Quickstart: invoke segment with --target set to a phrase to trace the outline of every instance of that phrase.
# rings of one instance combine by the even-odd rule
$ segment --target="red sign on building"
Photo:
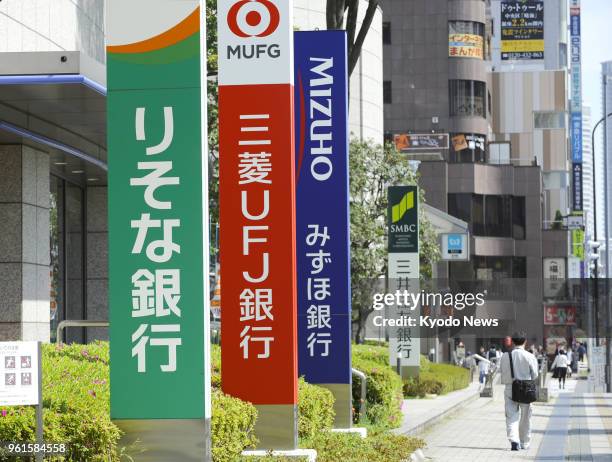
[[[576,307],[569,307],[549,306],[545,306],[544,309],[544,325],[576,325]]]

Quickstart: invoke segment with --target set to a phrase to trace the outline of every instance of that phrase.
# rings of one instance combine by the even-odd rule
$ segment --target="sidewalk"
[[[573,379],[567,381],[565,390],[558,390],[556,380],[549,380],[549,391],[551,399],[548,403],[533,403],[532,439],[530,449],[511,453],[506,435],[503,396],[503,386],[496,385],[495,398],[478,398],[471,401],[463,409],[419,434],[427,443],[424,453],[428,460],[443,462],[491,461],[502,462],[508,460],[541,461],[560,461],[569,460],[612,461],[612,409],[609,395],[584,393],[587,385],[585,380],[577,381]],[[432,407],[437,407],[437,400],[431,400]]]
[[[412,399],[404,400],[402,405],[403,419],[401,427],[394,430],[394,433],[412,435],[423,432],[441,420],[468,405],[472,402],[479,398],[479,384],[473,381],[468,388],[430,399]]]

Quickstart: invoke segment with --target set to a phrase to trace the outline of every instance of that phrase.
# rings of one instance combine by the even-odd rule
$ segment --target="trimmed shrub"
[[[54,461],[117,462],[122,449],[117,446],[122,433],[110,419],[109,358],[109,347],[107,342],[96,342],[88,345],[73,344],[60,346],[47,344],[43,346],[43,375],[44,437],[46,442],[68,442],[68,452],[63,456],[47,458]],[[254,429],[257,413],[253,405],[225,395],[217,390],[213,390],[212,401],[213,409],[212,428],[213,448],[213,461],[221,462],[238,460],[241,451],[247,447],[255,445]],[[35,411],[33,407],[0,407],[0,441],[35,442]],[[212,353],[215,372],[213,382],[220,372],[220,352],[217,347]]]
[[[324,432],[309,440],[304,441],[301,446],[316,449],[318,454],[317,462],[399,462],[407,460],[415,450],[424,446],[424,441],[416,438],[385,433],[376,434],[364,439],[358,435]]]
[[[396,428],[401,424],[402,418],[401,408],[403,397],[401,379],[391,367],[372,360],[368,360],[353,356],[353,366],[367,375],[366,395],[367,401],[366,416],[371,424],[387,428]],[[361,389],[361,381],[358,377],[354,377],[353,384],[353,404],[355,419],[357,419]]]
[[[257,409],[251,404],[224,394],[218,390],[213,390],[212,399],[212,420],[211,427],[212,449],[212,458],[214,462],[232,462],[238,459],[245,448],[256,446],[257,440],[254,434],[254,428],[257,417]]]
[[[109,411],[109,352],[107,343],[98,342],[88,345],[43,345],[43,402],[44,438],[46,442],[68,442],[67,454],[52,460],[105,462],[118,460],[117,445],[121,434],[119,429],[111,422]],[[8,407],[2,409],[0,416],[0,441],[8,441],[35,442],[35,413],[33,407]]]
[[[389,351],[388,346],[375,345],[371,344],[352,344],[352,357],[355,359],[372,361],[384,366],[389,366]]]
[[[423,397],[427,394],[444,394],[461,389],[466,388],[470,382],[470,371],[464,368],[452,365],[446,364],[428,363],[428,367],[425,371],[421,370],[418,378],[410,378],[404,384],[404,395],[412,397]]]
[[[324,388],[309,384],[300,377],[298,385],[298,433],[300,438],[311,438],[323,431],[331,429],[333,425],[335,415],[334,408],[334,398],[332,393],[328,390]]]

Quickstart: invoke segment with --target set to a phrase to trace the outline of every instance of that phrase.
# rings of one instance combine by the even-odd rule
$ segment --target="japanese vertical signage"
[[[351,341],[350,332],[351,314],[349,241],[350,237],[348,165],[348,88],[346,31],[341,31],[295,32],[296,170],[296,224],[298,291],[298,340],[299,374],[311,383],[330,384],[351,384]]]
[[[417,186],[393,186],[388,188],[388,264],[389,292],[393,293],[397,290],[407,290],[415,293],[419,291],[420,264],[419,259],[419,203]],[[401,358],[401,366],[420,366],[420,341],[417,327],[395,327],[389,334],[390,362],[392,366],[396,366],[396,359]],[[403,312],[398,308],[394,316],[400,317],[414,315],[414,312]]]
[[[292,1],[278,0],[218,0],[220,187],[220,253],[223,313],[222,332],[223,392],[258,405],[295,405],[297,390],[295,212],[295,167],[293,113],[293,46]]]
[[[571,75],[571,130],[572,166],[573,194],[572,209],[580,212],[583,210],[582,171],[583,156],[582,109],[581,72],[581,30],[580,7],[580,0],[571,0],[570,7]]]
[[[115,419],[202,419],[210,416],[210,394],[208,356],[208,252],[205,90],[201,80],[205,79],[204,27],[199,1],[147,0],[136,1],[110,0],[107,9],[108,135],[109,163],[109,221],[111,377],[111,416]]]
[[[544,0],[501,0],[501,60],[540,60],[544,58]]]

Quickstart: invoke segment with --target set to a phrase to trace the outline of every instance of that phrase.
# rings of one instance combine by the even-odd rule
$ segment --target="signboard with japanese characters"
[[[345,31],[314,31],[295,33],[296,166],[296,220],[298,299],[298,371],[309,383],[328,384],[351,384],[351,315],[349,239],[350,235],[348,169],[348,148],[347,39]]]
[[[26,341],[24,342],[0,342],[0,406],[9,406],[36,405],[40,404],[39,387],[39,359],[39,347],[38,342],[32,341]]]
[[[419,258],[419,202],[417,186],[390,186],[388,190],[388,264],[389,292],[394,294],[396,290],[405,290],[415,293],[419,292],[420,265]],[[395,367],[399,360],[402,367],[419,367],[420,348],[419,327],[404,326],[400,327],[389,328],[389,355],[390,365]],[[398,307],[393,307],[391,311],[394,318],[400,318],[406,315],[418,315],[419,310],[405,312]]]
[[[394,143],[398,151],[403,153],[420,151],[443,150],[449,148],[449,134],[396,134],[394,137]]]
[[[558,306],[544,306],[544,325],[576,325],[576,307]]]
[[[138,1],[110,0],[107,9],[108,137],[109,165],[109,225],[111,384],[111,418],[116,419],[204,419],[210,417],[210,391],[208,325],[208,239],[206,117],[205,71],[204,24],[199,1],[150,0]]]
[[[451,33],[449,36],[449,57],[470,58],[483,59],[484,41],[482,36],[473,34],[455,33]]]
[[[501,12],[501,60],[544,60],[544,0],[502,0],[500,4]]]
[[[573,189],[572,204],[572,210],[579,212],[583,210],[583,175],[582,171],[583,155],[583,134],[582,111],[582,86],[581,63],[581,13],[580,0],[571,0],[570,5],[570,39],[571,75],[571,128],[572,170]]]
[[[278,0],[258,0],[252,1],[218,0],[219,109],[219,163],[221,298],[223,313],[221,326],[223,371],[222,388],[225,393],[253,403],[257,406],[284,405],[291,406],[291,416],[276,418],[276,424],[286,428],[293,425],[293,407],[297,402],[297,339],[295,213],[295,168],[293,98],[293,44],[292,1]]]

